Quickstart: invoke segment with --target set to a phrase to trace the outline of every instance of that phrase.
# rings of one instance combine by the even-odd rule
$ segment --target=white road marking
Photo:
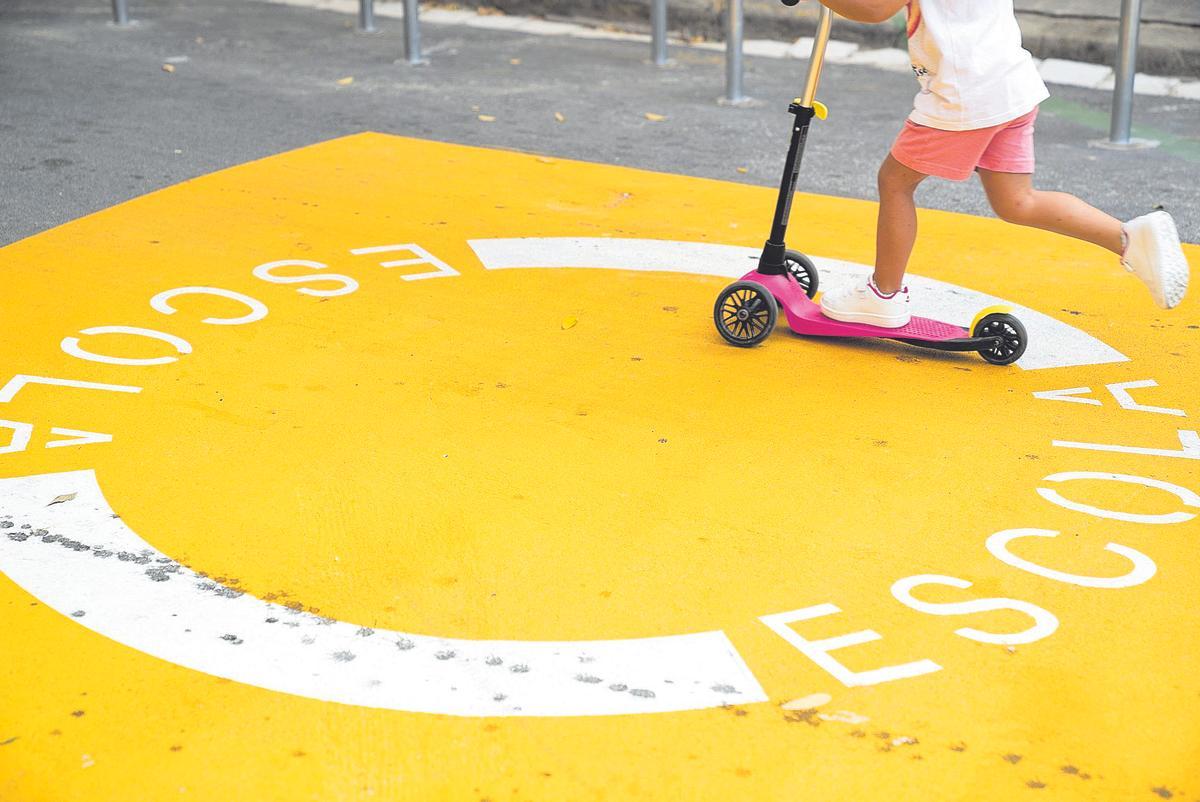
[[[65,440],[47,441],[45,448],[52,448],[105,443],[111,442],[113,438],[111,434],[80,430],[62,427],[54,427],[50,430],[52,435],[70,438]]]
[[[542,268],[599,268],[687,273],[735,278],[751,269],[760,251],[754,248],[708,243],[628,238],[560,238],[510,238],[469,240],[471,246],[486,269]],[[1018,366],[1027,369],[1085,366],[1127,361],[1127,357],[1093,336],[1062,321],[1010,301],[948,283],[911,274],[907,277],[914,294],[914,310],[917,314],[968,327],[978,310],[1000,304],[1010,306],[1028,330],[1030,343]],[[864,277],[872,268],[851,262],[812,256],[821,276],[822,287],[830,278],[837,282]]]
[[[0,531],[0,571],[41,602],[105,637],[171,663],[269,690],[359,706],[462,716],[581,716],[668,712],[766,701],[765,693],[728,638],[720,631],[624,640],[570,641],[492,641],[445,638],[378,629],[299,612],[212,581],[153,548],[116,517],[90,470],[0,479],[0,512],[15,524]],[[53,499],[75,493],[74,499],[48,506]]]
[[[1058,390],[1039,391],[1033,393],[1033,397],[1044,400],[1053,400],[1090,405],[1102,406],[1102,402],[1096,399],[1080,397],[1091,393],[1091,387],[1078,387]]]
[[[1109,384],[1105,385],[1122,409],[1162,414],[1173,416],[1186,417],[1186,412],[1180,409],[1143,405],[1135,401],[1129,391],[1133,389],[1153,388],[1158,386],[1157,380],[1152,379],[1136,381],[1129,381]]]

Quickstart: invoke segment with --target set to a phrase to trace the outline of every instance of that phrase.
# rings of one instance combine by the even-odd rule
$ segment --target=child
[[[821,298],[822,313],[833,319],[899,329],[910,321],[909,292],[902,282],[918,228],[913,192],[928,175],[962,182],[977,170],[993,211],[1004,220],[1071,236],[1104,247],[1121,257],[1123,265],[1145,282],[1158,306],[1170,308],[1180,304],[1188,284],[1188,268],[1171,215],[1159,210],[1123,224],[1070,194],[1033,190],[1031,178],[1034,170],[1033,131],[1038,105],[1049,96],[1029,53],[1023,47],[1011,0],[901,0],[820,0],[833,11],[860,22],[883,22],[907,5],[910,58],[921,88],[915,99],[915,107],[878,173],[880,199],[874,275],[864,283],[832,290]]]

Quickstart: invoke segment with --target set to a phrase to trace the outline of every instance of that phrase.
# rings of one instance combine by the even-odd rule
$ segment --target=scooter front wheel
[[[1000,340],[994,345],[979,351],[981,357],[989,363],[997,365],[1008,365],[1017,361],[1025,352],[1028,342],[1028,335],[1023,325],[1015,316],[1005,313],[993,313],[985,316],[975,325],[973,333],[974,337],[996,337]]]
[[[718,297],[714,306],[714,322],[719,333],[730,344],[741,347],[752,347],[763,341],[772,331],[776,324],[778,315],[775,300],[771,294],[763,285],[750,281],[739,281],[725,288]]]
[[[815,265],[809,257],[802,253],[794,250],[786,250],[785,255],[785,264],[789,274],[802,288],[810,300],[814,298],[819,288],[819,276]]]

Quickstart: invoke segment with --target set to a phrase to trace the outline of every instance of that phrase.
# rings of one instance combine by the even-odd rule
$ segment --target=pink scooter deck
[[[879,338],[930,341],[943,341],[970,338],[970,333],[961,327],[926,318],[914,317],[902,328],[885,328],[865,324],[836,321],[823,315],[819,306],[808,298],[803,289],[795,280],[783,275],[764,275],[755,270],[744,275],[741,280],[759,283],[766,287],[780,302],[790,328],[798,334],[836,337]]]

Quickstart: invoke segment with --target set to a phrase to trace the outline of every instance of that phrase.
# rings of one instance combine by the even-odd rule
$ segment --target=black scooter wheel
[[[725,288],[718,297],[714,306],[714,322],[719,333],[730,344],[741,347],[752,347],[763,341],[772,331],[776,324],[778,315],[775,300],[771,294],[763,285],[749,281],[739,281]]]
[[[1028,342],[1028,336],[1024,327],[1016,317],[1006,313],[995,313],[984,316],[974,327],[973,337],[1000,337],[999,344],[980,349],[980,356],[989,363],[997,365],[1008,365],[1017,361],[1025,352]]]
[[[804,290],[809,299],[813,299],[819,289],[819,276],[815,265],[809,257],[797,251],[787,250],[785,254],[785,263],[789,274]]]

